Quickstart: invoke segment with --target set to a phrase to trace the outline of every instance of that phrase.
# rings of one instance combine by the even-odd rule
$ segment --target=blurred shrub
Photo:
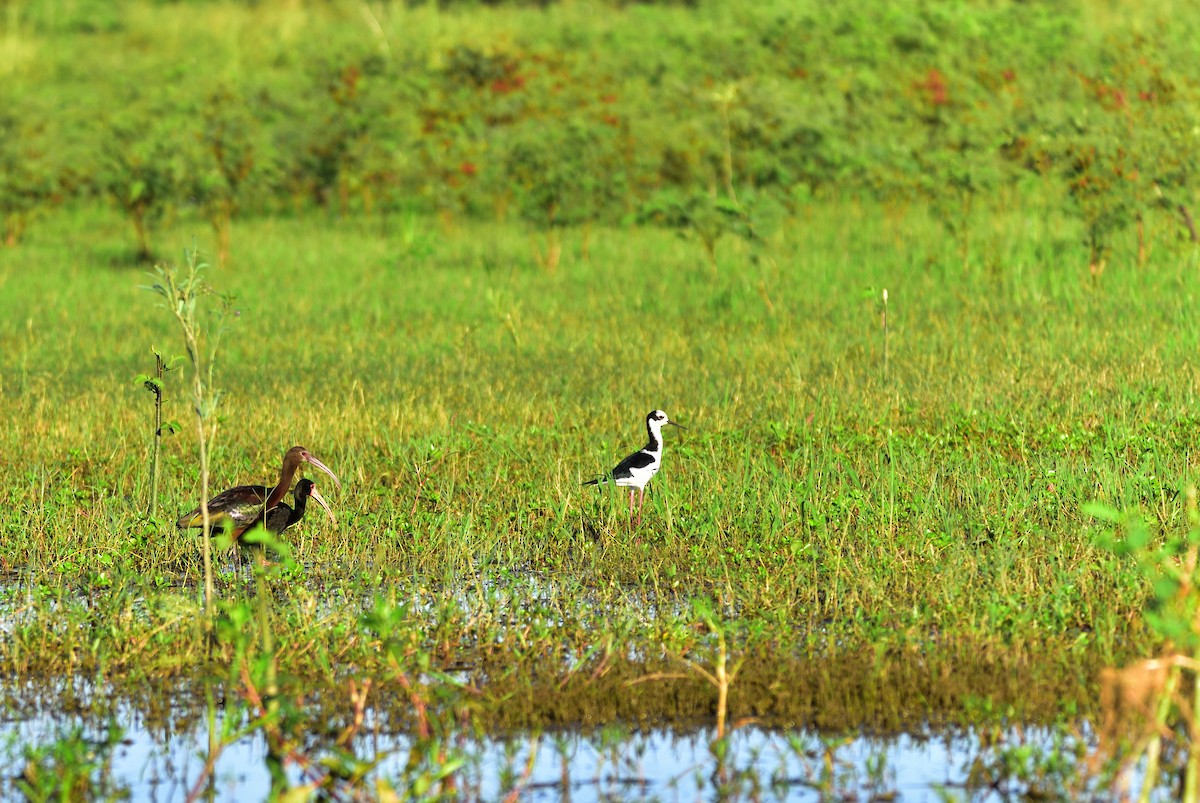
[[[747,232],[749,207],[793,213],[821,198],[850,195],[930,204],[966,263],[971,256],[970,222],[980,201],[1023,187],[1033,175],[1046,203],[1067,203],[1084,225],[1093,270],[1103,265],[1114,235],[1156,211],[1187,221],[1197,154],[1196,88],[1200,85],[1200,39],[1182,19],[1098,38],[1080,9],[1058,3],[864,0],[855,4],[773,0],[761,3],[496,4],[442,3],[438,14],[396,3],[377,4],[375,37],[364,36],[362,9],[319,4],[301,8],[265,0],[252,12],[198,1],[174,3],[170,13],[185,21],[261,12],[266,20],[293,19],[301,33],[256,52],[241,50],[237,67],[156,48],[145,0],[126,0],[99,8],[80,0],[51,15],[48,4],[30,3],[14,15],[17,36],[55,36],[75,49],[55,73],[17,72],[9,87],[35,101],[3,116],[1,205],[9,241],[51,203],[100,191],[131,218],[141,251],[149,251],[149,228],[171,208],[197,209],[211,222],[225,251],[234,216],[316,208],[344,216],[429,211],[444,215],[522,219],[539,228],[640,218],[679,228],[711,244],[730,226]],[[96,37],[131,54],[127,76],[87,68]],[[196,31],[196,44],[220,52],[221,34]],[[95,142],[91,122],[107,118],[107,134]],[[94,11],[98,31],[81,22]]]
[[[10,104],[0,110],[0,221],[3,225],[0,242],[7,246],[16,246],[33,217],[47,209],[56,199],[56,168],[51,156],[51,142],[44,123],[22,113],[20,109]]]

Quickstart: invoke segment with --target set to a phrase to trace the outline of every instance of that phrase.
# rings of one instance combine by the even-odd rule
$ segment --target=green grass
[[[243,221],[236,229],[233,266],[209,270],[213,287],[236,296],[237,318],[217,367],[221,420],[212,459],[214,488],[273,478],[285,448],[302,442],[343,477],[336,530],[314,515],[287,535],[299,564],[273,583],[281,663],[293,678],[338,679],[347,666],[381,669],[380,642],[442,663],[494,667],[538,688],[536,668],[640,652],[649,663],[709,649],[689,599],[712,599],[738,650],[777,656],[746,677],[798,677],[797,665],[906,667],[916,654],[971,678],[997,664],[1013,667],[1012,700],[1028,697],[1027,674],[1053,675],[1057,699],[1087,698],[1088,669],[1151,648],[1138,616],[1147,591],[1133,569],[1093,543],[1101,527],[1080,510],[1092,499],[1142,513],[1165,532],[1185,529],[1180,489],[1195,482],[1194,257],[1161,239],[1144,271],[1115,265],[1097,281],[1087,275],[1074,231],[1050,214],[993,213],[977,221],[988,257],[967,271],[924,213],[847,205],[813,209],[754,252],[725,241],[714,276],[698,245],[652,230],[591,230],[589,260],[579,257],[581,232],[568,232],[558,271],[537,268],[530,234],[512,227],[408,221],[403,236],[327,217]],[[199,542],[170,523],[196,502],[197,473],[184,378],[169,374],[166,416],[186,423],[165,445],[160,521],[145,519],[152,398],[133,378],[153,367],[152,349],[181,351],[171,320],[143,290],[144,272],[122,264],[123,224],[110,215],[80,209],[48,220],[21,249],[0,250],[0,391],[11,422],[0,435],[6,501],[0,514],[0,564],[12,574],[6,604],[16,622],[0,654],[23,674],[99,668],[111,681],[150,675],[200,677],[211,671],[198,622]],[[627,529],[623,496],[579,487],[643,440],[642,416],[658,406],[691,429],[668,432],[665,462],[637,533]],[[377,595],[402,605],[389,638],[360,618]],[[883,376],[878,291],[889,288],[890,376]],[[250,597],[250,582],[225,572],[219,588],[225,601]],[[197,223],[178,219],[166,237],[187,246]],[[979,688],[939,704],[940,717]]]
[[[0,22],[0,95],[12,100],[5,209],[24,215],[0,255],[0,648],[5,705],[21,717],[29,701],[103,721],[121,699],[149,719],[247,714],[258,737],[311,742],[336,763],[328,735],[354,725],[347,684],[375,682],[369,704],[393,728],[434,732],[415,741],[434,772],[458,733],[610,725],[711,724],[719,695],[705,674],[738,665],[726,713],[771,727],[894,732],[937,723],[1045,722],[1096,733],[1099,669],[1190,644],[1192,588],[1147,583],[1184,548],[1198,422],[1196,246],[1183,243],[1175,203],[1192,206],[1188,175],[1195,43],[1176,4],[899,6],[880,0],[873,13],[796,3],[456,8],[452,4],[76,3],[10,3]],[[229,259],[206,274],[237,310],[216,366],[217,413],[211,488],[274,480],[286,448],[303,443],[343,478],[340,493],[316,476],[339,517],[336,530],[315,512],[285,535],[294,557],[258,578],[219,555],[216,630],[204,627],[200,540],[172,523],[199,501],[199,467],[185,370],[167,375],[165,417],[183,424],[165,443],[157,517],[147,517],[153,397],[134,379],[185,347],[133,252],[132,223],[107,203],[161,180],[163,222],[149,215],[151,248],[181,261],[187,247],[213,255],[212,204],[236,199]],[[624,494],[581,487],[642,442],[645,412],[660,407],[689,429],[672,431],[639,529],[627,526]],[[255,165],[244,187],[223,197],[206,135],[218,122]],[[1083,512],[1092,501],[1148,521],[1151,542],[1120,556],[1102,543],[1111,525]],[[57,750],[38,754],[48,784],[56,762],[93,773],[68,732]],[[116,150],[174,168],[169,176],[109,165]],[[281,693],[254,711],[252,687],[269,690],[277,674]],[[696,238],[726,226],[713,260]],[[1141,265],[1132,226],[1142,219],[1150,252]],[[562,261],[549,270],[541,254],[561,235]],[[887,289],[888,359],[885,369],[881,295]],[[591,224],[546,230],[549,215]],[[149,144],[118,140],[120,122]],[[633,220],[680,226],[690,239]]]

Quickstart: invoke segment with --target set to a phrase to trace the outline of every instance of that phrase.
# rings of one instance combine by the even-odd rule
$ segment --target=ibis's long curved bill
[[[305,453],[304,461],[327,474],[341,490],[341,483],[337,476],[321,461],[310,453]],[[313,493],[314,498],[319,497],[315,487]],[[319,499],[318,500],[324,505],[324,502]]]
[[[336,527],[337,523],[336,519],[329,505],[319,491],[315,484],[311,486],[310,493],[311,499],[317,502],[326,512],[332,524]]]

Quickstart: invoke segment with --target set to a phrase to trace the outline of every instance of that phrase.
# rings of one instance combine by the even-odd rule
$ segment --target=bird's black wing
[[[632,470],[649,467],[654,461],[654,456],[643,450],[641,450],[630,455],[623,460],[612,470],[611,475],[614,480],[632,477]]]
[[[281,503],[266,513],[264,519],[264,524],[268,532],[277,536],[301,518],[303,514],[303,503],[302,498],[296,500],[296,510],[284,503]]]

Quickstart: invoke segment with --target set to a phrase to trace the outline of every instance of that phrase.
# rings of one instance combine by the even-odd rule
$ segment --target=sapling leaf
[[[1091,516],[1114,524],[1120,522],[1120,513],[1114,507],[1097,502],[1090,502],[1084,504],[1082,509],[1084,513]]]
[[[1165,614],[1148,611],[1146,615],[1147,622],[1156,633],[1169,640],[1181,646],[1193,639],[1187,619],[1171,613]]]
[[[742,215],[742,208],[735,202],[730,199],[720,197],[715,201],[714,206],[716,210],[726,214],[738,216]]]
[[[695,618],[705,622],[709,622],[715,617],[711,600],[703,597],[697,597],[692,600],[692,614]]]
[[[1130,527],[1127,532],[1124,541],[1127,547],[1133,551],[1139,551],[1146,547],[1149,542],[1151,535],[1148,529],[1141,522]]]
[[[440,763],[437,768],[436,775],[440,781],[441,780],[452,776],[466,764],[466,759],[459,757],[454,757]]]
[[[271,549],[278,552],[282,550],[285,546],[264,526],[260,524],[254,527],[242,536],[242,542],[254,545],[260,545]]]
[[[293,787],[285,791],[276,799],[281,803],[301,803],[312,799],[313,793],[317,791],[317,784],[315,782]]]

